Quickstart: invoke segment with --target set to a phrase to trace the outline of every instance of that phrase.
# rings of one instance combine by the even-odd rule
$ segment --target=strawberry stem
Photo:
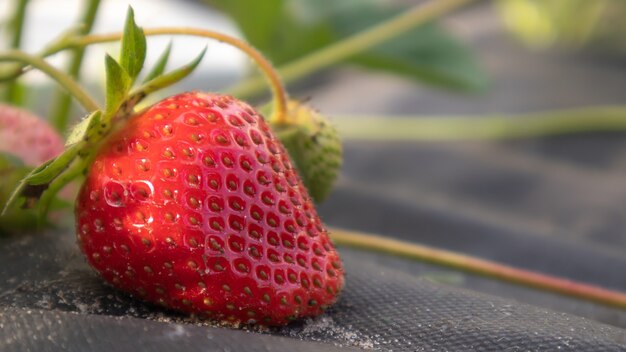
[[[333,122],[340,131],[343,138],[357,140],[412,141],[418,142],[429,141],[490,140],[540,137],[544,136],[563,135],[594,131],[626,131],[626,106],[599,106],[586,108],[569,109],[514,115],[460,116],[443,117],[413,116],[369,116],[362,115],[344,116],[334,116]]]
[[[86,163],[82,160],[77,161],[55,179],[50,184],[39,200],[38,205],[38,225],[40,228],[44,226],[47,219],[48,212],[52,203],[55,199],[57,194],[68,184],[82,174],[86,167]]]
[[[15,61],[35,67],[45,73],[52,78],[63,87],[88,111],[100,110],[98,105],[80,86],[73,78],[54,67],[38,56],[30,55],[24,52],[17,50],[12,50],[0,53],[0,61]]]
[[[71,105],[71,96],[64,91],[60,89],[56,91],[56,96],[53,100],[55,103],[52,109],[51,118],[51,122],[57,130],[63,133],[67,127]],[[81,27],[79,33],[84,35],[90,32],[93,26],[100,3],[100,0],[87,0],[84,12],[80,21]],[[84,47],[74,48],[67,70],[68,74],[75,79],[79,78],[81,68],[85,49]]]
[[[413,28],[436,19],[465,5],[476,0],[431,0],[430,2],[422,3],[403,13],[369,29],[358,33],[329,45],[283,66],[279,67],[278,71],[286,82],[290,82],[300,79],[320,70],[329,67],[388,40]],[[235,86],[231,91],[238,96],[249,96],[264,91],[263,81],[257,77],[253,77]]]
[[[272,90],[273,95],[274,111],[269,120],[280,122],[285,122],[287,115],[287,105],[288,95],[278,74],[269,61],[258,51],[243,41],[233,37],[218,32],[202,29],[190,28],[164,27],[162,28],[155,28],[143,29],[145,36],[172,35],[187,35],[203,37],[217,40],[238,48],[250,57],[257,64],[264,74]],[[69,45],[81,47],[88,45],[120,40],[123,33],[112,33],[110,34],[90,35],[79,38]],[[61,47],[59,51],[65,49]]]
[[[415,260],[451,268],[462,271],[533,288],[552,292],[567,296],[594,302],[610,306],[626,309],[626,293],[619,292],[530,271],[515,268],[478,258],[443,250],[374,235],[366,234],[348,230],[332,228],[329,233],[336,244],[359,248],[378,252],[382,252]]]
[[[22,38],[25,17],[26,15],[26,10],[29,0],[20,0],[15,3],[15,11],[10,21],[10,29],[12,32],[12,36],[10,46],[11,49],[20,49]],[[15,80],[8,83],[5,93],[5,101],[18,105],[20,98],[19,86]]]

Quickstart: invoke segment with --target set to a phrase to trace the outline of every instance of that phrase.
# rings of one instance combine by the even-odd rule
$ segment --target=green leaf
[[[373,21],[353,32],[349,33],[339,31],[336,27],[338,21],[355,22],[361,22],[361,11],[378,10],[381,6],[381,0],[292,0],[284,9],[282,21],[284,25],[273,40],[274,46],[273,50],[278,53],[274,56],[277,64],[283,64],[297,59],[323,48],[348,36],[378,23]]]
[[[296,20],[287,17],[282,22],[281,31],[276,34],[272,40],[272,46],[263,52],[275,65],[280,65],[292,61],[324,47],[330,44],[338,39],[329,22],[323,22],[307,24],[303,24]]]
[[[248,42],[258,49],[264,52],[273,46],[272,39],[277,31],[283,26],[283,12],[284,0],[239,0],[235,1],[231,0],[203,0],[206,2],[218,8],[229,15],[236,21]]]
[[[302,7],[302,0],[266,0],[262,1],[254,0],[203,0],[218,8],[235,20],[243,33],[247,41],[269,58],[272,63],[278,65],[292,60],[324,46],[337,39],[329,23],[324,20],[320,20],[317,15],[310,19],[308,14],[313,14]],[[344,0],[335,2],[340,4]]]
[[[169,58],[171,52],[172,46],[171,40],[164,52],[160,56],[152,70],[147,74],[143,81],[145,83],[163,74]]]
[[[144,63],[146,55],[146,39],[142,29],[135,24],[133,8],[129,6],[127,14],[121,46],[120,63],[121,67],[123,67],[130,77],[131,83],[139,75]]]
[[[405,5],[390,7],[389,2],[375,0],[292,0],[284,3],[280,10],[280,15],[245,11],[261,1],[255,0],[205,0],[217,6],[232,17],[240,27],[249,42],[261,50],[273,63],[278,65],[292,61],[328,45],[372,27],[408,9]],[[410,30],[346,61],[350,63],[416,80],[429,85],[450,89],[472,91],[484,89],[487,81],[485,74],[474,58],[470,50],[452,36],[434,24],[431,24]],[[266,28],[262,28],[262,23],[272,23]]]
[[[105,57],[106,77],[106,100],[105,115],[110,116],[115,114],[125,99],[132,83],[132,81],[126,70],[115,61],[112,57],[107,54]]]
[[[102,111],[96,110],[79,122],[70,132],[66,140],[66,146],[69,146],[83,140],[90,135],[88,131],[92,131],[95,127],[100,125],[102,115]]]
[[[446,89],[466,91],[480,91],[485,89],[487,85],[487,79],[485,73],[474,58],[470,50],[444,31],[435,25],[431,24],[414,29],[392,41],[383,44],[353,58],[351,62],[370,68],[396,74],[406,78],[411,78],[426,84]]]
[[[156,91],[169,86],[183,79],[193,72],[201,61],[207,51],[206,46],[202,51],[193,61],[188,64],[168,73],[159,76],[147,82],[138,88],[131,92],[131,96],[134,97],[140,96],[142,97]]]
[[[414,79],[427,84],[443,88],[459,90],[473,91],[485,89],[486,83],[486,75],[477,63],[469,49],[452,36],[435,24],[431,23],[410,30],[388,41],[354,57],[349,61],[363,66]],[[370,6],[359,6],[357,14],[344,12],[337,14],[331,19],[339,36],[344,37],[363,30],[401,13],[402,9],[374,5]]]

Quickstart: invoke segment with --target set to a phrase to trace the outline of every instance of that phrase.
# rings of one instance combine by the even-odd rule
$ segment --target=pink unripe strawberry
[[[5,204],[24,176],[30,171],[30,167],[40,164],[60,154],[63,150],[63,139],[46,121],[23,109],[7,105],[0,104],[0,152],[4,154],[0,158],[0,204]],[[33,210],[22,211],[15,209],[10,209],[0,219],[0,234],[21,233],[32,230],[38,225],[36,214]]]
[[[25,164],[31,166],[36,166],[56,156],[63,151],[63,139],[47,122],[27,111],[16,107],[0,104],[0,152],[8,153],[17,157]]]

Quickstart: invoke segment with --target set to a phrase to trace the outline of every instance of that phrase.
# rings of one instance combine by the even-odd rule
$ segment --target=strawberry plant
[[[48,73],[76,96],[90,114],[69,134],[64,152],[35,169],[24,178],[5,207],[9,211],[18,205],[36,208],[40,217],[45,217],[55,193],[81,173],[87,174],[76,203],[76,228],[80,247],[91,265],[112,285],[153,303],[231,323],[241,322],[280,325],[297,318],[318,315],[335,301],[343,286],[343,271],[339,257],[288,154],[263,117],[247,104],[229,96],[197,92],[182,93],[165,99],[144,110],[135,111],[135,106],[149,94],[183,79],[201,62],[204,51],[187,66],[164,74],[169,48],[153,69],[137,84],[144,62],[147,47],[144,31],[135,24],[131,8],[121,40],[121,54],[118,61],[106,55],[106,103],[103,109],[69,77],[56,70],[40,59],[15,51],[0,57],[28,62]],[[285,93],[268,63],[252,48],[223,34],[203,33],[208,37],[214,37],[234,44],[250,54],[268,74],[276,93],[276,110],[270,117],[285,127],[300,123],[287,109]]]
[[[11,221],[27,215],[30,223],[44,224],[50,209],[57,207],[56,194],[71,181],[85,176],[75,205],[76,231],[79,246],[91,266],[110,284],[150,303],[232,324],[283,325],[294,319],[319,315],[336,301],[344,285],[344,272],[337,252],[313,204],[324,199],[331,190],[342,161],[341,142],[336,129],[323,115],[301,102],[290,99],[272,65],[260,53],[242,41],[216,32],[190,28],[139,28],[130,9],[123,33],[91,35],[72,30],[34,56],[14,49],[0,54],[0,61],[19,62],[2,73],[0,78],[11,81],[33,67],[51,76],[81,104],[88,114],[70,131],[63,150],[46,149],[50,154],[38,157],[39,166],[30,169],[9,156],[0,163],[0,172],[8,171],[1,197],[13,189],[11,197],[4,200],[3,220]],[[203,58],[204,50],[187,65],[166,73],[169,47],[150,71],[143,73],[148,35],[192,35],[220,40],[241,49],[256,63],[269,83],[274,99],[266,118],[247,103],[227,95],[195,91],[179,93],[145,108],[137,108],[148,95],[178,82],[193,72]],[[453,254],[335,229],[335,239],[344,244],[392,253],[614,305],[625,306],[623,295]],[[346,37],[341,48],[335,44],[289,64],[281,72],[292,80],[345,59],[469,1],[450,0],[413,9],[375,28]],[[121,40],[120,58],[105,57],[106,78],[105,103],[103,107],[77,83],[75,66],[67,75],[46,62],[45,57],[70,49],[79,56],[88,45]],[[393,66],[431,83],[459,88],[478,87],[480,79],[458,76],[448,71],[426,70],[418,64],[397,65],[399,59],[374,52],[353,59],[360,64],[382,67]],[[263,46],[272,42],[243,30]],[[256,84],[254,79],[240,87],[240,93]],[[279,62],[292,58],[290,52],[274,58]],[[433,38],[442,38],[437,30],[429,26]],[[57,127],[64,127],[64,119],[59,117]],[[59,116],[63,116],[68,108],[61,106]],[[409,50],[401,45],[393,47],[399,51]]]

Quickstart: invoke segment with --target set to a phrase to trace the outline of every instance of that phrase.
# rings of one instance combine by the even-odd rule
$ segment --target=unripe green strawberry
[[[89,170],[76,203],[76,221],[78,241],[90,264],[111,284],[146,300],[173,309],[206,316],[222,321],[282,325],[293,319],[317,315],[334,302],[343,286],[343,270],[338,254],[286,152],[260,115],[246,104],[230,97],[201,93],[184,93],[165,99],[140,113],[105,140]]]
[[[283,124],[274,124],[273,127],[282,143],[284,144],[296,166],[312,198],[318,203],[324,200],[330,192],[338,175],[342,162],[342,146],[340,137],[335,127],[322,115],[309,106],[296,101],[289,101],[287,123]]]

